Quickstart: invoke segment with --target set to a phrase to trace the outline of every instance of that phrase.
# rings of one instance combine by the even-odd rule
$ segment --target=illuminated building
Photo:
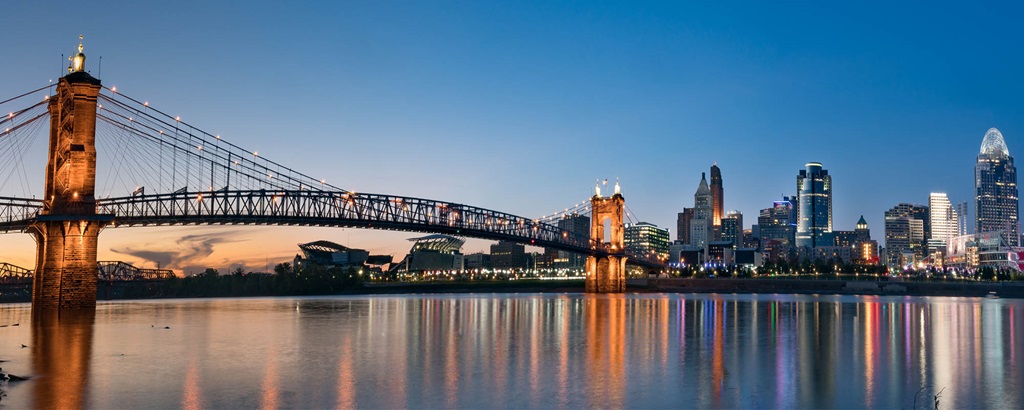
[[[349,248],[332,242],[322,240],[298,245],[304,257],[295,259],[296,267],[304,263],[308,263],[326,266],[337,266],[341,267],[352,266],[361,266],[366,262],[369,257],[369,252],[365,250]]]
[[[796,228],[795,200],[785,196],[782,201],[773,201],[773,207],[761,210],[758,219],[759,240],[761,247],[769,257],[769,261],[776,262],[783,260],[791,260],[793,256]]]
[[[995,127],[986,131],[976,163],[975,172],[976,206],[975,211],[976,233],[1001,232],[1006,243],[1010,246],[1019,246],[1018,207],[1018,194],[1016,176],[1016,169],[1002,135]]]
[[[460,270],[464,268],[464,258],[460,251],[465,241],[461,238],[440,234],[408,239],[414,243],[408,255],[402,261],[392,266],[391,271],[398,270],[405,272],[415,272],[439,270]]]
[[[945,193],[931,193],[929,196],[929,222],[931,230],[927,242],[929,255],[938,252],[945,253],[947,245],[950,239],[958,235],[958,216]]]
[[[886,264],[890,266],[901,267],[923,260],[926,256],[926,241],[930,232],[928,220],[929,210],[927,206],[901,203],[885,212]]]
[[[797,193],[798,212],[796,238],[796,247],[801,248],[810,248],[829,245],[823,235],[832,232],[832,181],[828,171],[822,168],[822,164],[817,162],[809,162],[805,164],[805,169],[800,171],[797,177]]]
[[[871,239],[869,227],[862,214],[857,223],[854,231],[853,256],[854,261],[866,264],[874,264],[878,262],[878,245],[877,241]]]
[[[653,254],[658,258],[667,260],[669,257],[669,232],[654,225],[646,222],[641,222],[634,224],[625,224],[624,240],[625,248],[629,251],[640,254]]]
[[[733,244],[733,248],[741,247],[743,239],[743,215],[738,211],[730,211],[721,221],[721,236],[720,234],[721,241],[731,241]]]
[[[712,203],[712,223],[714,228],[721,228],[722,220],[725,216],[724,209],[724,194],[721,171],[716,162],[710,169],[710,188]],[[716,241],[718,237],[716,234]]]
[[[531,257],[525,251],[525,245],[507,241],[500,241],[490,246],[491,264],[494,269],[525,269],[530,268]]]

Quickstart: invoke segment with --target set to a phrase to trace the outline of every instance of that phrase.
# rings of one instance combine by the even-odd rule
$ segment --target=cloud
[[[119,254],[126,255],[154,263],[162,268],[182,271],[188,273],[209,265],[203,261],[214,253],[215,247],[221,244],[244,241],[238,231],[234,230],[185,235],[175,240],[169,246],[167,241],[130,245],[118,248],[110,248],[110,251]]]

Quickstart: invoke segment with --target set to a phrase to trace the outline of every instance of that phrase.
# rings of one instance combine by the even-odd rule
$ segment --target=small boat
[[[999,298],[995,291],[990,291],[986,296],[986,298],[997,299]]]

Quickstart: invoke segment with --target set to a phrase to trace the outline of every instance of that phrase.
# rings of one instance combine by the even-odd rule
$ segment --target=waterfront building
[[[927,243],[928,250],[928,254],[932,255],[945,253],[948,241],[952,238],[958,235],[959,226],[957,217],[957,213],[945,193],[931,193],[929,196],[929,223],[931,228]]]
[[[733,248],[742,247],[743,233],[743,214],[735,210],[730,212],[721,220],[720,241],[731,241],[733,244]]]
[[[482,252],[478,252],[464,256],[464,267],[467,269],[491,269],[490,255]]]
[[[640,254],[649,254],[657,258],[665,260],[669,257],[669,231],[658,227],[650,223],[644,222],[640,222],[635,224],[626,224],[624,234],[624,245],[627,251],[629,251]]]
[[[735,264],[733,243],[726,241],[712,241],[708,243],[707,250],[707,263],[708,263],[714,266],[731,266]]]
[[[1006,269],[1021,270],[1020,254],[1016,247],[1011,247],[1000,232],[985,232],[965,235],[951,238],[947,244],[946,257],[944,266],[958,270],[968,270],[980,267],[992,267],[1000,269]]]
[[[995,128],[990,128],[984,137],[975,167],[975,189],[976,197],[975,220],[975,233],[1000,232],[1007,244],[1014,247],[1019,245],[1018,204],[1018,193],[1016,175],[1016,169],[1005,142],[1002,134]]]
[[[720,240],[722,220],[726,216],[724,212],[724,194],[722,177],[720,169],[715,162],[710,169],[710,184],[709,188],[711,192],[712,206],[712,222],[714,230],[713,240]]]
[[[817,162],[809,162],[805,164],[805,169],[799,172],[797,178],[797,187],[798,217],[796,237],[796,247],[801,248],[810,248],[829,245],[824,236],[832,230],[832,180],[827,170],[823,169],[822,164]]]
[[[903,267],[923,260],[926,256],[927,239],[930,233],[929,224],[929,209],[925,206],[905,203],[901,203],[885,212],[886,265],[897,267]]]
[[[491,264],[494,269],[527,269],[531,267],[531,256],[525,252],[525,246],[516,242],[504,241],[500,241],[490,246],[491,258]]]
[[[707,182],[705,173],[702,173],[702,177],[697,190],[694,196],[694,215],[690,222],[690,244],[703,248],[708,244],[712,238],[713,228],[712,198],[711,191]]]
[[[762,253],[755,248],[750,248],[740,247],[742,248],[737,248],[734,254],[734,262],[736,266],[741,267],[755,268],[763,265]]]
[[[784,197],[782,201],[773,201],[773,207],[761,210],[758,219],[759,242],[762,250],[768,255],[768,260],[775,262],[782,260],[790,260],[794,257],[796,225],[795,199],[790,197]]]
[[[823,261],[832,261],[836,263],[850,263],[853,259],[853,246],[828,246],[822,245],[811,249],[812,259]]]

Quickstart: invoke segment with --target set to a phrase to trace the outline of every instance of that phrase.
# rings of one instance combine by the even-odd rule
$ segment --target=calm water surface
[[[454,407],[563,408],[676,408],[680,407],[803,408],[844,407],[913,408],[933,406],[934,395],[939,394],[940,408],[1024,408],[1024,301],[1002,299],[825,296],[644,294],[608,296],[575,294],[474,294],[305,298],[173,300],[101,303],[94,317],[37,318],[34,324],[28,305],[0,305],[0,339],[0,359],[5,372],[33,376],[30,381],[0,385],[6,393],[0,407],[182,408],[450,408]]]

